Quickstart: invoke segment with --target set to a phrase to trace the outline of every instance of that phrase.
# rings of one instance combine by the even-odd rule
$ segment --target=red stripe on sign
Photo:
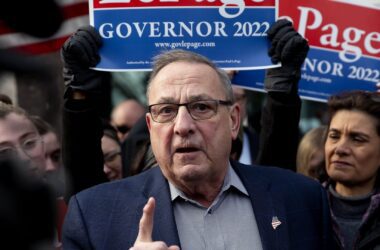
[[[223,3],[219,0],[213,1],[215,0],[151,0],[150,2],[139,0],[125,0],[124,2],[108,0],[94,0],[94,8],[99,9],[130,7],[145,7],[149,8],[156,7],[179,7],[184,6],[182,7],[189,6],[198,7],[221,6],[225,5],[233,7],[237,5],[237,0],[232,0],[227,3]],[[275,4],[275,0],[246,0],[241,4],[245,6],[270,7],[273,7]]]
[[[59,38],[46,41],[27,45],[17,47],[17,51],[20,51],[29,54],[39,54],[50,53],[56,51],[58,51],[62,46],[69,36],[65,36]]]

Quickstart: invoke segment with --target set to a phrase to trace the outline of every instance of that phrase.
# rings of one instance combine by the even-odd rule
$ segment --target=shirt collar
[[[247,196],[249,196],[248,192],[247,191],[242,182],[235,171],[232,167],[230,163],[229,164],[229,165],[226,176],[224,180],[223,186],[220,192],[220,193],[224,192],[228,190],[232,187],[239,191],[243,194]],[[185,194],[172,183],[169,181],[169,186],[171,198],[173,202],[177,197],[181,197],[186,200],[189,200]]]

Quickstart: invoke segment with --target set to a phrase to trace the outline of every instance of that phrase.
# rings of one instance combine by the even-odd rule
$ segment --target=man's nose
[[[181,135],[186,135],[189,133],[193,133],[194,131],[194,120],[190,114],[188,110],[185,106],[181,106],[178,110],[177,117],[176,116],[174,123],[175,121],[174,129],[176,134]]]

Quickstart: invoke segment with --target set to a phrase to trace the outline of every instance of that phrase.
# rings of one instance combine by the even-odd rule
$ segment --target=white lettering
[[[209,23],[207,22],[199,22],[201,23],[197,24],[196,28],[197,34],[201,36],[202,37],[206,37],[210,35],[212,31],[212,29]],[[207,32],[205,33],[202,32],[202,27],[202,26],[206,28],[204,29],[203,30],[204,30]]]
[[[357,46],[353,46],[349,43],[355,43],[359,42],[363,34],[365,34],[365,31],[356,28],[350,27],[343,31],[343,35],[344,41],[342,44],[343,51],[340,51],[339,55],[342,60],[346,62],[354,62],[358,60],[361,56],[362,54],[361,48]],[[355,56],[352,58],[347,57],[347,54],[352,54]],[[352,39],[352,35],[353,33],[353,37]]]
[[[177,33],[176,35],[174,31],[175,25],[173,22],[163,22],[164,28],[164,33],[163,37],[177,37]]]
[[[191,37],[193,37],[193,28],[194,22],[189,22],[190,26],[189,28],[186,24],[187,23],[181,22],[179,22],[180,31],[179,32],[179,36],[181,37],[185,36],[183,34],[183,30],[186,31],[187,34]]]
[[[310,29],[312,30],[317,28],[321,25],[322,21],[322,16],[320,12],[318,10],[311,8],[299,6],[298,9],[301,10],[300,18],[298,28],[298,32],[303,36],[305,36],[306,28]],[[307,25],[307,21],[309,20],[309,13],[313,14],[314,22],[311,24]]]
[[[331,29],[331,33],[329,34],[323,35],[320,37],[320,41],[322,45],[330,45],[333,47],[337,47],[341,44],[337,41],[338,37],[338,33],[339,31],[337,26],[333,24],[327,24],[329,25],[325,25],[322,29],[322,31],[327,31],[325,30]]]
[[[123,22],[116,25],[116,27],[111,23],[105,23],[99,26],[99,31],[100,35],[104,38],[114,38],[114,36],[121,38],[127,38],[131,36],[135,32],[137,37],[147,37],[151,38],[164,37],[182,37],[186,36],[193,37],[195,31],[197,36],[204,37],[213,36],[218,37],[222,36],[227,37],[228,35],[225,30],[226,24],[223,22],[213,22],[211,23],[204,21],[198,23],[190,22],[140,22],[135,22],[131,23]]]
[[[158,22],[153,22],[149,23],[150,25],[150,33],[149,37],[161,37],[161,33],[159,27],[160,29],[160,23]]]
[[[214,22],[215,26],[215,37],[219,37],[222,36],[226,37],[228,36],[225,31],[224,29],[226,25],[225,24],[224,22]]]
[[[380,42],[380,33],[378,32],[372,32],[368,34],[364,40],[364,45],[366,49],[369,53],[375,54],[380,53],[380,43],[379,46],[377,49],[372,46],[371,42]]]
[[[348,27],[341,31],[338,26],[332,23],[322,25],[323,17],[320,11],[316,9],[307,7],[299,6],[300,16],[298,28],[298,32],[302,35],[305,36],[307,30],[314,30],[319,29],[322,34],[320,37],[320,45],[329,46],[340,49],[339,56],[340,59],[345,62],[351,63],[359,60],[363,53],[362,49],[360,45],[363,41],[364,49],[365,51],[371,54],[376,54],[380,52],[380,46],[375,47],[380,41],[380,32],[369,32],[366,36],[366,31],[355,27]]]
[[[243,12],[245,8],[245,4],[244,0],[221,0],[221,4],[222,2],[223,4],[219,9],[219,13],[222,17],[227,18],[234,18],[238,16]],[[237,6],[238,9],[236,13],[229,13],[228,14],[227,9],[231,10],[235,10]]]
[[[100,36],[107,39],[109,38],[113,38],[113,31],[111,30],[106,31],[106,35],[104,30],[106,27],[106,26],[110,28],[111,29],[113,29],[113,27],[112,23],[105,23],[103,24],[99,27],[99,32]]]
[[[315,72],[315,70],[322,74],[331,74],[331,75],[343,77],[344,76],[342,71],[343,69],[343,64],[335,62],[332,63],[332,65],[329,61],[323,60],[319,61],[316,59],[312,59],[306,58],[302,68],[303,71],[308,71]]]
[[[315,71],[315,66],[317,61],[316,59],[312,59],[312,61],[308,58],[306,57],[303,65],[302,68],[303,71],[307,71],[308,69],[313,72]]]
[[[322,74],[326,74],[330,72],[331,68],[331,64],[327,61],[325,60],[320,61],[317,65],[317,68],[318,72]]]
[[[132,32],[132,26],[131,28],[130,24],[126,23],[121,23],[117,25],[116,29],[116,33],[118,36],[118,37],[122,38],[126,38],[130,36]],[[122,30],[124,26],[125,28],[126,33],[124,34],[123,35]]]
[[[332,75],[337,76],[343,77],[343,73],[342,72],[343,68],[343,64],[334,62],[333,65]]]
[[[133,24],[139,36],[140,37],[141,37],[144,31],[147,24],[147,22],[143,22],[143,26],[144,27],[140,28],[140,23],[136,22],[133,23]]]

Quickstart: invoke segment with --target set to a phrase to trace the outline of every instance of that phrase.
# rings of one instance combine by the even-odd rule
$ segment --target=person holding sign
[[[71,199],[65,222],[63,236],[64,249],[198,249],[328,249],[333,239],[325,190],[316,182],[307,178],[279,168],[243,165],[229,160],[232,142],[237,136],[240,125],[240,110],[234,99],[230,81],[225,71],[217,68],[210,60],[196,53],[180,50],[173,50],[162,53],[155,58],[147,92],[149,111],[146,116],[152,147],[158,166],[132,177],[117,182],[102,184],[74,195]],[[298,36],[297,32],[287,39]]]

